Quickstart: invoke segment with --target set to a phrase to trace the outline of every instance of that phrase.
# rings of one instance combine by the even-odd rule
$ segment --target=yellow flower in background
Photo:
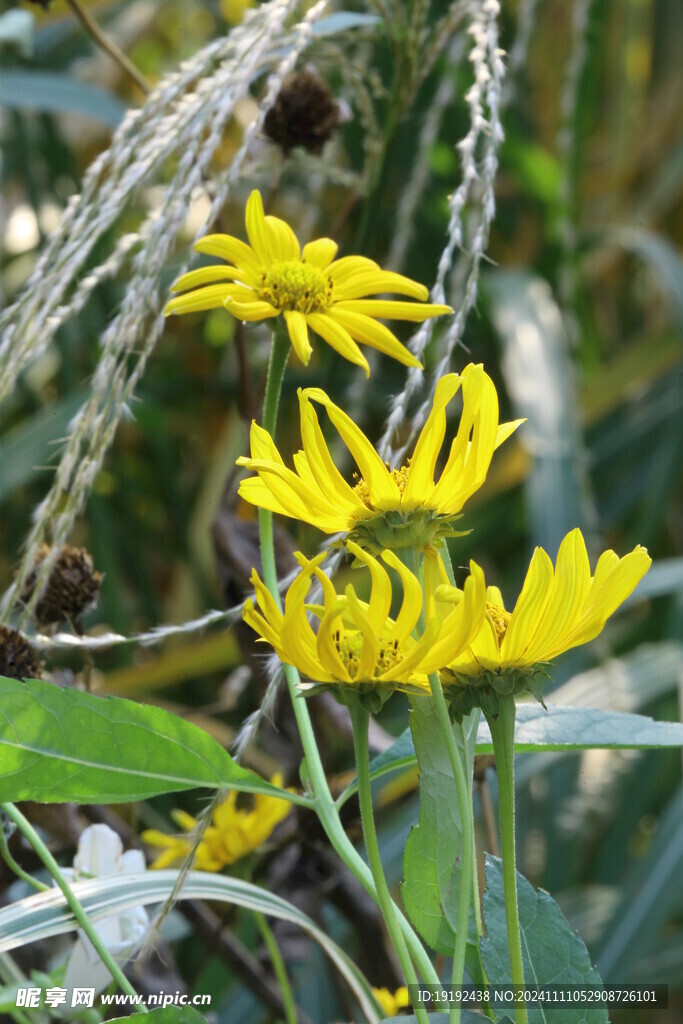
[[[468,499],[484,482],[495,449],[514,432],[521,420],[499,425],[498,399],[494,384],[481,365],[469,364],[461,374],[447,374],[438,382],[431,412],[417,440],[412,458],[402,468],[390,470],[355,422],[320,389],[310,388],[299,391],[302,450],[294,456],[294,470],[287,468],[271,436],[254,421],[251,430],[251,458],[240,457],[237,462],[258,475],[240,483],[239,493],[247,502],[308,523],[329,534],[346,531],[361,543],[378,550],[384,547],[422,546],[452,531],[452,522]],[[322,404],[358,466],[359,482],[353,487],[342,477],[326,444],[313,403]],[[461,389],[463,409],[457,434],[452,441],[446,463],[435,482],[436,467],[446,433],[446,408]]]
[[[575,529],[565,537],[559,549],[555,568],[545,550],[535,548],[522,590],[511,614],[505,609],[500,591],[495,587],[487,588],[487,612],[482,629],[469,649],[457,657],[442,676],[443,683],[462,681],[466,683],[470,677],[529,670],[541,663],[548,662],[567,650],[590,641],[600,634],[607,620],[632,592],[649,569],[651,560],[645,548],[639,546],[620,559],[611,549],[601,554],[592,577],[585,542],[579,529]],[[461,593],[454,588],[443,586],[437,589],[438,601],[462,601]]]
[[[289,814],[292,805],[286,800],[261,794],[255,794],[252,809],[237,808],[237,791],[232,791],[213,810],[211,823],[205,831],[196,851],[193,866],[196,870],[217,871],[236,862],[263,844],[269,837],[279,822]],[[146,830],[140,837],[149,845],[163,851],[151,865],[155,870],[177,865],[186,859],[190,852],[192,844],[189,835],[198,825],[198,820],[182,810],[173,810],[172,815],[173,819],[186,835],[182,836],[172,836],[157,830]],[[282,775],[277,773],[271,779],[272,784],[282,788]]]
[[[373,988],[373,994],[387,1017],[392,1017],[397,1015],[401,1009],[407,1008],[411,1006],[410,998],[407,987],[403,986],[398,989],[393,993],[388,988]]]
[[[404,591],[396,620],[389,617],[393,594],[391,579],[379,561],[349,541],[348,550],[371,571],[371,592],[369,602],[360,601],[352,583],[340,595],[320,567],[324,553],[311,560],[296,554],[302,569],[286,594],[284,615],[254,569],[251,580],[255,590],[258,609],[250,599],[244,604],[243,619],[274,649],[281,661],[294,665],[314,685],[302,688],[316,691],[316,684],[330,684],[333,692],[348,687],[390,695],[394,689],[415,689],[429,693],[428,675],[449,663],[470,644],[481,628],[485,612],[485,585],[482,571],[476,565],[464,586],[463,600],[447,610],[444,618],[429,613],[434,602],[427,602],[426,626],[417,640],[412,634],[424,609],[421,582],[391,551],[382,552],[382,560],[398,573]],[[434,548],[425,552],[425,585],[444,576],[439,557]],[[321,582],[324,605],[311,605],[305,602],[314,577]],[[320,619],[317,632],[312,629],[307,612]],[[378,710],[381,702],[370,710]]]
[[[228,264],[199,268],[180,277],[171,288],[179,294],[165,306],[165,315],[201,311],[225,306],[238,320],[259,321],[283,315],[293,349],[302,363],[308,364],[312,350],[308,333],[310,328],[346,359],[370,372],[368,364],[357,343],[368,345],[411,367],[422,365],[376,317],[418,322],[453,311],[449,306],[426,303],[428,288],[394,272],[384,271],[372,260],[355,255],[336,260],[337,244],[329,238],[320,238],[301,247],[289,224],[279,218],[265,215],[260,192],[253,190],[246,205],[246,230],[250,245],[230,235],[211,234],[194,243],[197,252],[221,258]],[[420,303],[366,298],[387,292],[409,296]]]
[[[247,10],[253,6],[253,0],[220,0],[220,10],[223,17],[228,24],[232,25],[236,25],[241,23]]]

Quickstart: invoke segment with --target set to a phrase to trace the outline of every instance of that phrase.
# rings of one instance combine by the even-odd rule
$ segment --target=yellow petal
[[[367,316],[356,312],[350,311],[347,307],[352,304],[340,303],[332,306],[328,311],[327,315],[343,326],[354,339],[375,348],[406,366],[413,366],[421,368],[421,364],[385,325],[381,324]]]
[[[338,250],[338,244],[331,239],[323,237],[307,243],[303,248],[301,256],[303,262],[310,264],[324,270],[331,264]]]
[[[329,266],[328,272],[334,283],[335,287],[343,285],[347,281],[359,273],[370,271],[378,271],[382,268],[372,260],[365,257],[357,256],[348,256],[336,261]]]
[[[258,260],[261,265],[268,265],[274,262],[277,258],[271,247],[270,240],[270,234],[266,222],[261,195],[258,190],[252,190],[246,205],[245,217],[247,234],[252,248]]]
[[[327,674],[320,681],[328,679],[351,682],[351,678],[347,669],[339,654],[335,640],[335,635],[339,628],[341,614],[346,610],[348,603],[346,598],[341,598],[331,605],[322,619],[318,630],[317,643],[318,657]]]
[[[400,577],[403,589],[403,597],[401,607],[392,632],[394,637],[398,640],[400,646],[403,646],[417,624],[422,610],[423,602],[422,588],[419,580],[391,550],[385,550],[382,554],[383,559]]]
[[[244,242],[232,236],[220,234],[212,234],[200,238],[194,245],[195,251],[202,254],[216,256],[256,275],[258,274],[261,268],[261,264],[252,248]]]
[[[327,314],[311,313],[306,316],[308,324],[336,351],[344,358],[354,364],[362,367],[369,378],[370,368],[366,359],[347,331]]]
[[[252,322],[275,317],[279,315],[280,311],[268,303],[261,301],[243,302],[231,299],[224,303],[226,309],[239,320],[246,322]]]
[[[527,664],[523,657],[532,633],[541,617],[547,602],[553,578],[553,568],[551,560],[544,550],[537,547],[532,557],[522,590],[517,601],[501,647],[501,660],[503,665]]]
[[[507,422],[498,426],[495,443],[495,449],[497,450],[517,429],[521,425],[526,422],[526,418]]]
[[[461,654],[463,650],[471,644],[481,629],[485,619],[485,603],[486,589],[483,571],[475,562],[470,561],[470,572],[463,589],[463,598],[449,614],[443,622],[439,637],[423,661],[422,670],[428,673],[443,669]]]
[[[378,637],[374,631],[368,615],[358,600],[353,586],[349,584],[345,591],[348,604],[348,612],[354,624],[361,634],[363,639],[358,668],[353,678],[353,682],[360,682],[371,681],[375,678],[378,658]]]
[[[423,666],[425,657],[429,655],[441,628],[441,620],[435,617],[429,621],[424,631],[412,648],[408,651],[402,660],[379,677],[384,682],[399,681],[408,682],[412,673],[418,670],[424,672]]]
[[[587,600],[584,613],[572,635],[566,638],[570,646],[586,643],[601,632],[607,620],[635,589],[638,584],[648,571],[652,560],[644,547],[638,546],[631,552],[611,565],[610,572],[602,572],[597,588],[594,582],[599,579],[596,567],[596,575]]]
[[[270,249],[276,261],[298,261],[300,257],[300,248],[297,238],[290,226],[282,219],[270,215],[265,217],[265,222],[268,233]]]
[[[425,301],[429,296],[429,291],[424,285],[420,284],[405,276],[390,271],[372,270],[358,273],[340,285],[336,285],[334,294],[336,300],[348,300],[388,292],[407,295],[418,300]]]
[[[331,456],[320,427],[317,415],[305,391],[300,388],[298,394],[300,406],[300,423],[303,446],[313,473],[322,492],[332,500],[338,502],[341,510],[351,515],[354,511],[362,512],[365,507],[352,488],[344,479]]]
[[[357,425],[344,411],[334,404],[321,389],[306,389],[304,393],[313,400],[324,405],[331,420],[354,458],[369,489],[372,503],[378,507],[387,508],[398,508],[400,503],[400,493],[398,487],[375,449]]]
[[[382,566],[377,560],[351,541],[347,541],[347,548],[358,560],[367,566],[371,575],[371,594],[368,606],[368,618],[372,629],[376,635],[380,635],[386,624],[392,602],[392,591],[390,578]]]
[[[432,408],[418,439],[408,470],[407,480],[403,496],[403,504],[404,508],[427,503],[431,497],[434,489],[434,475],[436,464],[444,439],[446,428],[446,416],[445,409],[459,389],[462,381],[457,374],[448,374],[440,379],[436,388]]]
[[[242,286],[219,283],[179,295],[168,302],[164,308],[164,315],[191,313],[215,308],[219,308],[241,292],[245,295],[249,293]]]
[[[450,306],[438,304],[423,304],[389,300],[359,299],[357,300],[341,301],[337,307],[345,311],[386,319],[397,319],[415,322],[420,322],[435,316],[450,314],[454,311]]]
[[[288,310],[284,312],[284,316],[287,326],[290,339],[295,352],[300,361],[305,365],[309,365],[308,364],[312,350],[308,337],[306,318],[302,312]]]
[[[557,646],[562,647],[564,637],[571,634],[582,614],[591,583],[590,565],[584,540],[579,529],[574,529],[564,538],[559,548],[553,580],[549,588],[548,598],[541,617],[530,631],[530,638],[524,653],[524,660],[528,665],[547,660]]]
[[[243,283],[245,278],[244,273],[236,268],[217,265],[199,268],[182,275],[171,286],[171,292],[176,293],[187,291],[220,281],[235,281]]]

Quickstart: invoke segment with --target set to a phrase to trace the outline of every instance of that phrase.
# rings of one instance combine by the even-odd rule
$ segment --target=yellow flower
[[[278,823],[290,813],[291,806],[287,800],[256,793],[251,809],[237,808],[237,791],[232,791],[213,809],[211,825],[207,827],[196,851],[193,865],[196,870],[217,871],[234,863],[264,843],[272,833]],[[172,817],[186,835],[182,836],[171,836],[157,830],[147,830],[140,835],[144,842],[163,851],[151,865],[155,870],[173,866],[184,861],[190,852],[192,845],[190,835],[198,825],[198,820],[182,810],[173,810]],[[282,775],[277,773],[270,779],[273,785],[282,787]]]
[[[390,577],[379,561],[350,541],[347,548],[371,571],[371,592],[368,604],[359,599],[351,583],[340,595],[320,567],[324,553],[309,561],[300,553],[296,555],[302,570],[288,590],[283,615],[254,569],[252,579],[259,611],[249,599],[244,605],[243,618],[276,652],[281,661],[294,665],[313,685],[330,684],[337,693],[340,687],[352,687],[363,693],[383,693],[386,698],[397,688],[429,692],[428,675],[452,661],[475,637],[482,625],[485,612],[484,576],[476,565],[465,584],[463,600],[443,618],[431,613],[433,602],[427,602],[426,625],[417,639],[412,635],[424,606],[420,580],[390,551],[382,552],[382,560],[398,573],[403,589],[401,606],[395,620],[389,617],[393,594]],[[425,587],[432,579],[443,578],[444,569],[434,548],[425,552]],[[321,582],[324,605],[307,605],[306,598],[314,576]],[[307,611],[320,619],[316,634],[308,621]]]
[[[228,265],[216,265],[191,271],[178,279],[171,289],[180,294],[166,305],[164,314],[197,312],[223,306],[242,321],[258,321],[283,315],[292,345],[301,363],[308,364],[312,350],[308,335],[309,327],[346,359],[370,371],[357,343],[368,345],[411,367],[422,365],[376,317],[418,322],[453,311],[449,306],[426,303],[428,288],[394,272],[384,271],[372,260],[355,255],[335,260],[338,245],[329,238],[320,238],[301,247],[289,224],[277,217],[265,216],[260,192],[253,190],[246,205],[246,230],[250,245],[230,235],[211,234],[194,243],[197,252],[222,258]],[[423,304],[366,298],[386,291],[420,300]]]
[[[326,533],[349,532],[360,542],[375,548],[424,545],[452,531],[452,521],[472,494],[483,484],[495,449],[516,429],[521,420],[500,425],[496,387],[481,365],[469,364],[460,375],[448,374],[438,382],[431,411],[417,441],[412,458],[401,469],[390,470],[354,421],[318,388],[299,390],[301,430],[303,449],[294,456],[294,471],[287,468],[270,435],[254,421],[251,430],[251,458],[241,457],[237,462],[259,475],[241,482],[239,493],[247,502],[309,523]],[[360,479],[354,488],[342,477],[325,442],[313,403],[322,404],[358,466]],[[433,479],[446,430],[446,407],[462,388],[463,410],[459,427],[438,480]]]
[[[598,636],[607,620],[631,593],[649,569],[651,560],[645,548],[639,546],[620,559],[611,549],[601,554],[592,578],[584,539],[578,528],[565,537],[559,549],[555,568],[546,552],[538,547],[533,554],[523,587],[511,614],[505,609],[500,591],[495,587],[487,588],[487,612],[482,629],[469,649],[455,659],[442,676],[444,682],[455,682],[460,677],[528,670]],[[461,601],[460,593],[454,588],[442,586],[436,592],[440,601]]]
[[[397,1015],[401,1009],[411,1007],[410,999],[407,987],[403,986],[398,989],[393,993],[388,988],[373,988],[373,994],[387,1017],[392,1017]]]

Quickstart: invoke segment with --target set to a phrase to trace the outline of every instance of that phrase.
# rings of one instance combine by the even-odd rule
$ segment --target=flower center
[[[258,291],[259,297],[281,311],[296,311],[306,314],[328,307],[333,302],[333,280],[318,268],[297,260],[275,262],[262,274]]]
[[[363,636],[359,633],[347,634],[343,637],[337,632],[334,638],[338,653],[352,680],[359,682],[363,681],[356,678],[359,666],[363,643]],[[374,676],[379,676],[403,660],[403,652],[399,650],[398,639],[379,638],[377,661],[374,668]]]
[[[408,466],[403,466],[399,469],[393,469],[386,463],[387,468],[390,472],[392,478],[399,490],[400,495],[403,495],[407,482]],[[374,511],[375,508],[370,499],[370,491],[368,485],[364,479],[360,479],[353,489],[356,494],[368,509]]]
[[[499,646],[504,638],[511,619],[511,614],[498,606],[487,602],[487,613],[492,622],[498,638]]]

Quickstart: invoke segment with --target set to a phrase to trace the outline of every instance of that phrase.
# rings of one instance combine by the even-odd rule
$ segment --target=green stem
[[[16,861],[10,852],[7,839],[0,823],[0,854],[9,868],[20,878],[32,887],[40,891],[49,891],[49,887],[25,871]]]
[[[461,877],[456,938],[453,956],[452,977],[452,988],[461,989],[463,982],[468,933],[470,905],[472,894],[472,880],[474,869],[474,838],[472,796],[461,754],[456,743],[453,729],[438,673],[433,673],[429,679],[438,719],[442,729],[454,778],[459,802],[462,830],[462,854]],[[449,1007],[449,1024],[460,1024],[461,1016],[461,1008],[459,1004]]]
[[[332,847],[373,900],[378,901],[372,874],[345,832],[329,788],[318,749],[306,701],[302,699],[298,688],[300,680],[297,668],[284,664],[283,668],[304,752],[311,785],[315,799],[315,809]],[[290,344],[285,324],[277,320],[273,333],[273,343],[264,399],[262,425],[274,438],[283,375],[290,348]],[[279,594],[277,572],[275,563],[271,512],[259,509],[259,531],[264,581],[278,607],[282,608]],[[395,907],[400,927],[415,963],[427,985],[435,989],[440,988],[441,982],[422,944],[404,915]]]
[[[123,992],[137,999],[136,991],[108,950],[64,877],[60,868],[45,844],[30,823],[13,803],[2,803],[0,808],[19,828],[45,866],[58,887],[62,892],[78,924]],[[146,1007],[142,1006],[143,1012],[147,1012]]]
[[[286,1024],[298,1024],[296,1005],[283,958],[272,931],[264,915],[255,911],[254,916],[258,927],[269,954],[276,979],[280,988],[285,1014]]]
[[[512,981],[512,985],[524,985],[524,977],[518,909],[516,867],[515,834],[514,736],[516,707],[514,695],[500,696],[500,710],[496,717],[487,715],[493,743],[498,781],[503,873],[507,931]],[[517,1005],[515,1017],[516,1024],[528,1024],[528,1016],[525,1004],[521,1003]]]
[[[417,987],[417,976],[395,914],[396,908],[391,896],[383,869],[374,820],[369,762],[368,730],[369,726],[369,714],[358,701],[350,706],[356,764],[361,819],[368,859],[380,906],[407,985]],[[429,1024],[425,1007],[415,1006],[415,1018],[418,1024]]]

